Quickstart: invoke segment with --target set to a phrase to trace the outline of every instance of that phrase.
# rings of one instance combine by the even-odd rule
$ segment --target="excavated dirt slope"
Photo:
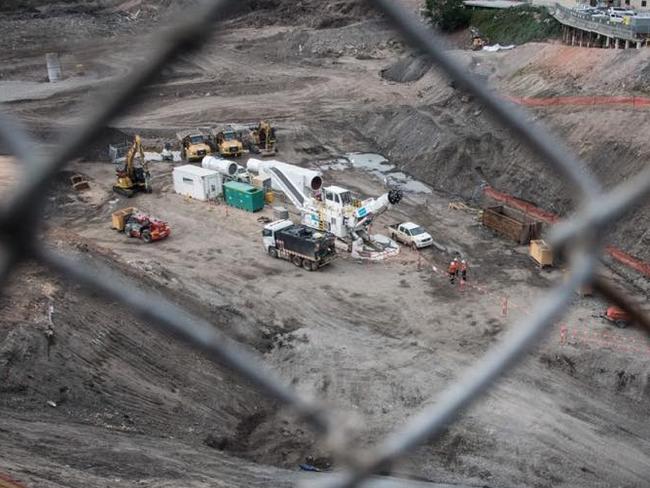
[[[410,84],[421,91],[422,100],[420,105],[387,110],[361,119],[365,132],[387,134],[376,139],[383,149],[401,160],[408,171],[440,188],[469,197],[473,196],[476,185],[485,180],[491,185],[561,214],[570,211],[572,192],[533,155],[527,152],[482,114],[481,108],[444,83],[433,71]],[[501,93],[508,96],[538,98],[604,96],[647,96],[648,78],[646,66],[649,54],[647,50],[612,51],[540,44],[520,46],[512,52],[459,54],[469,68]],[[556,107],[533,109],[532,118],[545,124],[587,162],[591,171],[608,187],[631,178],[644,168],[648,153],[644,135],[648,129],[647,109],[632,106],[612,105],[583,106],[576,102]],[[632,253],[646,259],[650,258],[646,225],[639,225],[648,218],[648,206],[642,206],[612,229],[611,240]],[[408,65],[401,60],[396,63],[406,73],[421,65],[417,57]],[[427,149],[421,140],[431,143]]]

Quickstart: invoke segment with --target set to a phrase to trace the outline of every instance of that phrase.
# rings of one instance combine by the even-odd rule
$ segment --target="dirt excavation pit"
[[[52,248],[92,268],[106,280],[136,287],[169,300],[219,328],[300,393],[320,399],[350,422],[349,432],[360,448],[369,448],[438,398],[439,394],[532,312],[532,305],[547,289],[565,279],[562,268],[540,270],[530,259],[527,247],[510,243],[480,225],[478,209],[487,202],[479,191],[485,183],[561,214],[571,208],[571,197],[560,181],[482,113],[482,109],[414,55],[381,19],[347,2],[336,2],[319,15],[320,3],[305,2],[298,13],[283,2],[277,11],[264,7],[226,21],[224,32],[148,88],[148,97],[120,117],[56,178],[48,195],[43,238]],[[15,271],[0,300],[0,443],[4,450],[0,472],[30,487],[181,486],[293,486],[307,457],[340,470],[344,462],[322,445],[310,428],[244,380],[154,329],[114,301],[28,262]],[[595,297],[575,295],[570,313],[551,328],[535,350],[445,432],[441,440],[419,447],[394,466],[391,475],[408,478],[417,486],[644,487],[650,463],[650,430],[647,419],[650,343],[637,327],[616,329],[599,317],[608,304]],[[277,128],[279,160],[322,171],[324,186],[337,185],[364,196],[380,196],[388,185],[401,187],[404,199],[374,222],[372,232],[387,234],[386,225],[413,220],[431,233],[437,245],[416,251],[403,247],[398,255],[379,263],[362,263],[343,253],[330,265],[314,273],[265,255],[260,217],[273,218],[271,205],[256,213],[187,198],[173,192],[172,171],[181,162],[151,161],[153,192],[127,199],[112,193],[116,167],[105,159],[105,146],[141,134],[147,152],[157,152],[181,130],[196,127],[268,119]],[[535,111],[587,159],[609,186],[635,173],[646,150],[640,137],[647,123],[643,114],[607,109],[604,116],[589,109]],[[454,52],[465,65],[506,94],[531,97],[596,83],[551,66],[580,52],[551,44],[534,44],[501,53]],[[96,84],[78,80],[79,86],[49,87],[47,98],[26,96],[5,105],[51,145],[58,130],[75,126],[82,108],[98,94]],[[110,229],[111,213],[130,205],[170,223],[172,235],[149,245]],[[130,58],[131,30],[157,28],[134,13],[119,14],[119,28],[101,59],[109,77],[139,60]],[[615,168],[599,165],[597,155],[605,143],[589,135],[603,136],[602,118],[630,116],[641,127],[619,136],[626,145]],[[612,230],[612,242],[645,259],[645,206]],[[469,260],[468,283],[451,285],[445,271],[456,253]],[[2,195],[15,186],[16,163],[1,156]],[[606,274],[642,302],[646,296],[610,268]],[[97,32],[118,16],[101,10],[94,12]],[[76,192],[68,182],[77,173],[89,181],[88,190]],[[25,63],[41,59],[40,46],[24,46]],[[8,68],[17,63],[15,55],[0,54]],[[299,219],[295,209],[278,197],[293,219]],[[84,20],[62,13],[57,22]],[[0,20],[5,28],[23,19]],[[641,62],[647,53],[631,53]],[[283,21],[281,12],[294,12]]]

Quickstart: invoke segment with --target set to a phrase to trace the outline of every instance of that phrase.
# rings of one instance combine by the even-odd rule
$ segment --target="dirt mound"
[[[410,82],[419,80],[428,72],[432,65],[426,56],[413,56],[411,55],[400,59],[388,67],[381,71],[381,76],[389,81],[402,82]]]
[[[353,0],[343,0],[325,3],[317,0],[303,0],[298,2],[282,0],[252,0],[241,9],[249,11],[243,13],[242,17],[234,23],[239,26],[253,26],[258,27],[272,25],[299,25],[319,29],[339,27],[353,23],[366,18],[378,16],[377,12],[365,2],[360,2]]]
[[[100,297],[87,297],[80,294],[80,290],[50,277],[37,268],[25,268],[2,298],[0,305],[3,326],[0,330],[0,362],[2,373],[0,408],[22,413],[40,411],[50,403],[57,411],[86,424],[102,426],[107,425],[126,431],[172,435],[192,439],[192,425],[218,425],[225,433],[234,431],[239,422],[239,416],[253,415],[267,402],[250,388],[200,357],[136,320],[118,305],[107,303]],[[220,310],[221,319],[228,321],[228,311]],[[28,283],[40,283],[35,288]],[[223,394],[214,394],[221,389]]]
[[[621,345],[612,340],[613,350],[610,355],[616,360],[611,362],[603,361],[601,351],[589,350],[581,351],[567,349],[565,353],[553,355],[543,354],[540,358],[540,362],[551,369],[561,370],[573,377],[591,385],[596,388],[612,392],[618,395],[623,395],[634,401],[646,401],[650,399],[650,372],[647,361],[642,350],[637,351],[640,355],[633,358],[620,351]],[[600,333],[603,338],[611,335],[606,332]],[[630,347],[626,345],[622,347]]]
[[[83,159],[95,161],[109,160],[109,145],[122,144],[129,144],[132,142],[133,136],[119,129],[109,127],[105,127],[89,146],[88,145],[83,155]]]

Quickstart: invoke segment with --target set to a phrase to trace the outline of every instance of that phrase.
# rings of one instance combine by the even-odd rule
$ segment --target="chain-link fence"
[[[426,54],[462,88],[472,93],[497,121],[507,128],[574,188],[579,200],[574,216],[554,227],[550,243],[569,257],[570,277],[542,298],[528,317],[513,327],[508,336],[450,386],[429,406],[369,451],[363,452],[350,448],[343,422],[317,401],[300,396],[249,352],[222,334],[214,325],[196,317],[170,302],[140,289],[102,279],[106,275],[52,250],[38,235],[49,182],[66,163],[81,154],[85,146],[125,107],[136,100],[138,93],[169,63],[199,49],[221,15],[234,0],[205,1],[185,20],[158,35],[151,43],[155,48],[146,61],[104,95],[83,124],[73,129],[58,147],[46,155],[18,122],[0,112],[0,136],[12,154],[23,163],[24,177],[18,193],[0,209],[0,286],[4,285],[18,262],[29,260],[40,262],[72,281],[98,292],[108,300],[119,301],[145,322],[181,340],[221,365],[225,365],[252,383],[265,394],[292,409],[298,417],[313,427],[345,468],[337,476],[321,480],[319,484],[339,488],[356,486],[374,473],[389,471],[392,464],[420,444],[435,441],[461,412],[497,379],[516,364],[570,305],[573,290],[592,280],[595,290],[630,313],[646,331],[650,331],[650,320],[610,284],[594,276],[607,227],[650,192],[650,169],[606,194],[584,165],[541,126],[527,121],[525,112],[505,102],[465,71],[431,29],[393,0],[372,0],[374,4],[414,48]]]

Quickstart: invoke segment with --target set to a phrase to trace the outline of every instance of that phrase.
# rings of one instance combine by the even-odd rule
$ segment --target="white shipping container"
[[[174,192],[202,201],[215,199],[222,194],[222,175],[216,171],[192,165],[185,165],[174,168],[173,173]]]

